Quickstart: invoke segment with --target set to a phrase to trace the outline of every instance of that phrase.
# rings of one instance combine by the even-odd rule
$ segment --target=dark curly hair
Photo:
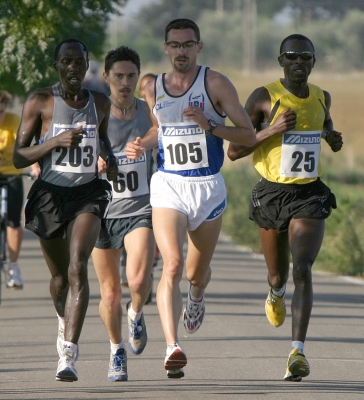
[[[111,51],[106,55],[105,60],[105,67],[104,67],[106,74],[108,74],[114,63],[120,61],[129,61],[133,63],[137,68],[139,75],[140,73],[140,58],[138,53],[134,50],[126,46],[121,46],[116,49]]]

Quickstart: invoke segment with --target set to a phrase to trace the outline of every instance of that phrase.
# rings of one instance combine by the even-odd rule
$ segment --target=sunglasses
[[[312,59],[315,57],[315,53],[310,51],[297,52],[295,51],[287,51],[280,54],[280,57],[284,56],[289,60],[297,60],[299,56],[301,59],[307,61]]]

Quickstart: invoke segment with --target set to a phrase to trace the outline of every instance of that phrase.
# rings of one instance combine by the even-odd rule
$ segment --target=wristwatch
[[[209,118],[208,122],[210,126],[210,132],[212,133],[217,126],[217,124],[214,120],[210,119]]]

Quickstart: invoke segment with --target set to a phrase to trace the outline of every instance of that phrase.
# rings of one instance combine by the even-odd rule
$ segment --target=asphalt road
[[[90,302],[80,341],[80,357],[76,364],[79,377],[79,382],[67,383],[54,381],[58,358],[56,348],[57,318],[49,293],[49,273],[41,253],[37,239],[31,232],[26,232],[20,260],[25,288],[20,291],[2,288],[2,301],[0,307],[0,334],[1,346],[0,369],[0,399],[184,399],[331,399],[364,399],[364,318],[364,282],[326,273],[314,273],[314,305],[304,353],[311,364],[311,374],[300,383],[284,382],[283,378],[291,342],[291,321],[290,306],[293,288],[291,276],[288,285],[286,298],[288,315],[283,327],[273,328],[265,318],[264,303],[268,291],[264,258],[236,245],[222,235],[218,244],[212,264],[213,276],[206,295],[206,316],[202,328],[193,335],[187,334],[181,323],[179,332],[181,345],[187,353],[188,361],[183,379],[175,380],[167,379],[164,368],[165,344],[155,300],[144,309],[148,333],[148,345],[139,357],[128,352],[129,382],[110,383],[107,379],[109,344],[106,331],[98,315],[99,289],[92,262],[89,263]],[[156,288],[161,272],[161,261],[155,271],[154,287]],[[185,298],[187,291],[187,282],[185,278],[180,284]],[[123,309],[130,296],[125,288],[122,303]],[[126,320],[122,332],[127,339]]]

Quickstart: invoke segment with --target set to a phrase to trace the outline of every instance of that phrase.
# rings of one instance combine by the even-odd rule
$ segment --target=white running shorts
[[[216,219],[222,214],[226,207],[226,189],[224,180],[220,172],[214,175],[203,177],[183,177],[179,175],[157,171],[152,175],[151,184],[151,196],[150,201],[153,208],[171,208],[179,211],[185,214],[188,218],[188,230],[193,231],[199,227],[202,222]]]

